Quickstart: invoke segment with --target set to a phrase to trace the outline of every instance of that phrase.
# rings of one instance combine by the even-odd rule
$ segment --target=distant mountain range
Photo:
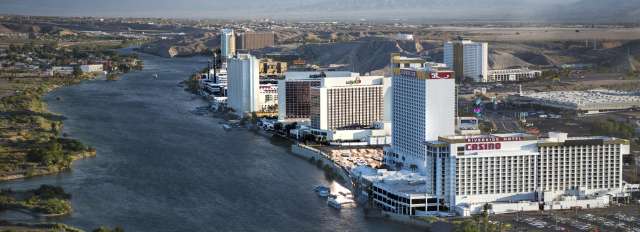
[[[307,20],[322,19],[346,20],[371,19],[389,20],[394,19],[408,19],[438,21],[474,20],[498,20],[536,22],[544,21],[617,22],[640,22],[640,0],[474,0],[276,0],[183,0],[179,1],[169,0],[112,0],[108,1],[92,0],[0,0],[0,13],[11,14],[77,16],[90,16],[165,17],[188,18],[229,18],[236,19],[263,18]]]
[[[583,22],[629,22],[640,23],[640,0],[580,0],[580,1],[551,10],[545,14],[541,14],[552,20]]]

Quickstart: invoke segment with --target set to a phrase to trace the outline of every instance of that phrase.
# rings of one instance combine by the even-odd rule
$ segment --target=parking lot
[[[592,209],[534,212],[498,215],[493,215],[491,219],[511,224],[512,231],[611,231],[634,232],[640,232],[640,205],[635,204],[616,207],[611,207],[604,209]]]
[[[335,162],[340,166],[344,167],[348,170],[355,166],[369,166],[375,168],[380,167],[382,163],[383,156],[383,152],[382,148],[373,148],[369,147],[365,148],[351,148],[329,147],[324,146],[318,149],[322,150],[326,154]]]

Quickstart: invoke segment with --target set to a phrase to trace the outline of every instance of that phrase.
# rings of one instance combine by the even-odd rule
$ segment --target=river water
[[[81,84],[59,89],[46,96],[50,111],[66,116],[64,132],[97,149],[99,156],[76,162],[72,171],[56,175],[1,183],[0,187],[18,189],[35,188],[42,184],[62,185],[72,196],[73,214],[54,220],[89,230],[103,225],[121,226],[127,231],[389,231],[410,231],[414,228],[381,219],[366,219],[360,208],[339,211],[329,208],[324,200],[317,197],[312,190],[313,186],[327,183],[321,170],[304,160],[289,153],[286,142],[242,130],[224,131],[215,118],[193,115],[190,111],[206,103],[176,85],[185,77],[207,65],[206,57],[168,59],[141,54],[146,66],[144,70],[124,75],[121,80],[112,82],[101,80],[87,81]],[[2,214],[0,218],[21,218],[16,215]],[[160,78],[156,80],[151,76],[157,72]]]

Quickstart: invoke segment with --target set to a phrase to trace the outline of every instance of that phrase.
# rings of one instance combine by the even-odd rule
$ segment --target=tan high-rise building
[[[257,49],[274,46],[275,44],[275,34],[272,32],[245,32],[237,34],[237,39],[236,43],[237,49],[242,50],[248,50]]]
[[[220,46],[222,58],[225,60],[229,59],[235,56],[236,52],[236,37],[233,29],[222,29],[220,34],[221,38],[221,46]]]

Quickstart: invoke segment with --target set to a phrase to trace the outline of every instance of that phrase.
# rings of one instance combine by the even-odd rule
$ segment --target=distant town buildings
[[[74,68],[71,66],[53,66],[51,69],[52,76],[53,75],[72,75],[74,71]]]
[[[488,60],[488,44],[476,42],[469,40],[458,39],[458,40],[444,42],[444,63],[454,71],[456,75],[456,81],[459,83],[466,79],[476,82],[487,82],[489,73],[488,68],[489,67]]]
[[[27,39],[29,38],[29,34],[28,33],[12,32],[0,32],[0,38],[11,39]]]
[[[80,68],[83,73],[89,73],[98,72],[102,72],[103,70],[103,65],[101,64],[92,64],[88,65],[80,65]]]
[[[236,54],[236,41],[235,34],[233,29],[222,29],[220,34],[221,38],[221,45],[220,47],[223,60],[226,60],[232,57]]]
[[[237,33],[236,48],[239,50],[249,51],[254,49],[258,49],[267,47],[271,47],[275,45],[275,33],[271,32],[257,32],[249,31],[247,32]]]
[[[527,68],[521,68],[519,69],[512,69],[494,70],[490,70],[487,79],[483,82],[499,82],[518,81],[529,80],[537,78],[542,75],[542,71],[536,70],[531,70]]]
[[[406,41],[410,41],[414,40],[414,35],[412,34],[403,33],[399,33],[395,35],[395,39],[397,40]]]
[[[259,59],[249,54],[239,54],[235,57],[233,57],[228,60],[228,81],[227,85],[228,91],[228,106],[233,109],[237,115],[241,116],[241,117],[248,113],[256,112],[262,109],[258,97],[260,85],[259,78]]]

